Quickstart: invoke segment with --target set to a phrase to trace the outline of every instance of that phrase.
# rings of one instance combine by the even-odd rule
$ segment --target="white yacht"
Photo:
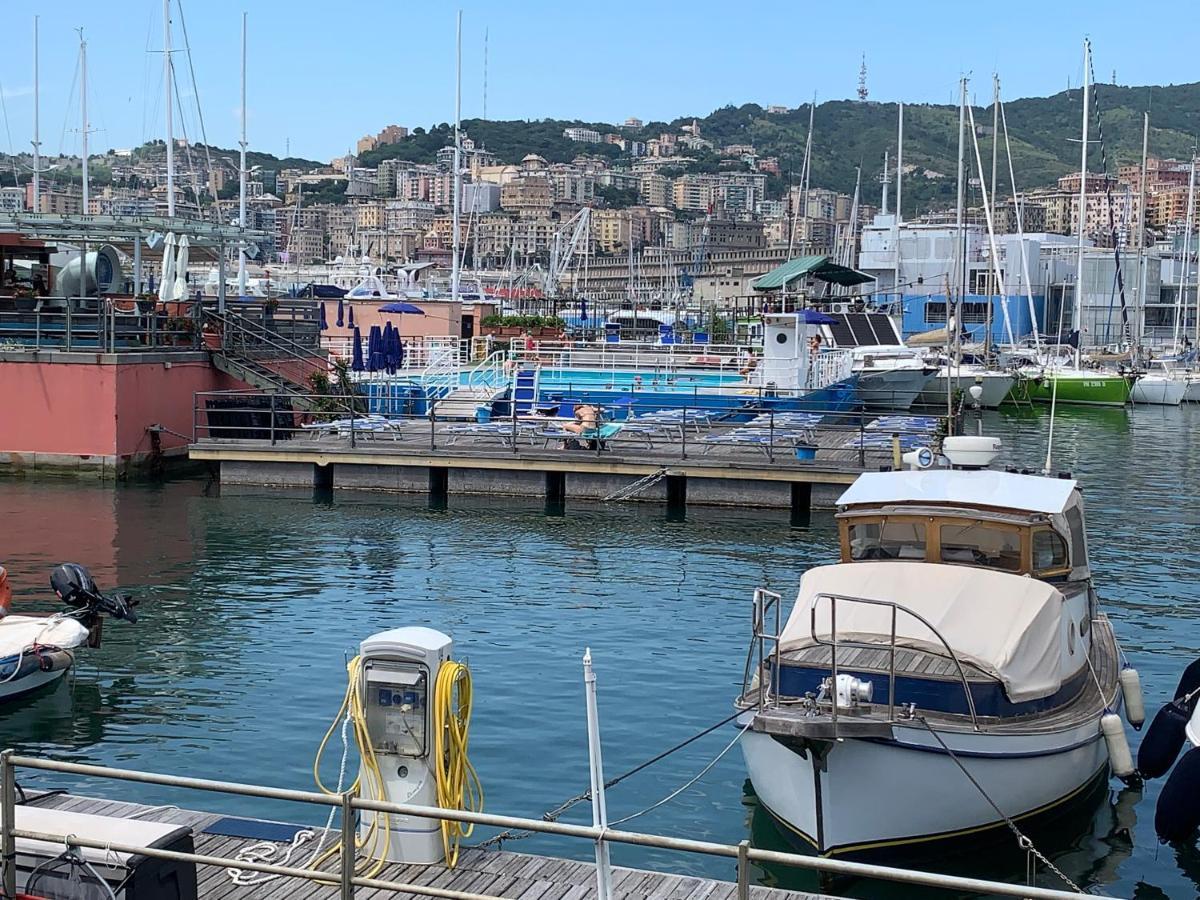
[[[868,410],[907,411],[927,388],[937,370],[926,362],[920,353],[902,345],[875,345],[852,347],[853,370],[858,376],[858,391],[863,407]]]
[[[1017,821],[1062,805],[1109,778],[1111,747],[1116,772],[1124,777],[1133,771],[1118,712],[1124,703],[1119,648],[1090,576],[1081,492],[1074,479],[952,467],[863,474],[839,499],[840,563],[812,568],[802,576],[792,613],[781,628],[778,595],[760,589],[755,596],[754,637],[739,705],[744,759],[758,800],[789,835],[823,855],[871,856],[899,846],[970,835],[1006,826],[1002,815]],[[947,438],[945,455],[977,467],[996,455],[1000,442],[987,438]],[[927,449],[917,454],[923,466],[934,458]]]
[[[935,374],[916,402],[924,406],[946,406],[948,391],[967,393],[971,387],[977,384],[983,389],[979,402],[983,408],[996,409],[1006,400],[1018,377],[1012,372],[994,369],[975,363],[964,363],[952,366],[944,363],[939,365]]]

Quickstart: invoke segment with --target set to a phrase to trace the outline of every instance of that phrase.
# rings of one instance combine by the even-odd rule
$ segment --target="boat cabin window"
[[[873,560],[924,560],[926,556],[926,529],[924,521],[890,521],[885,519],[879,522],[868,522],[853,524],[849,527],[850,548],[851,558],[856,561]]]
[[[1004,528],[990,523],[965,522],[940,525],[940,558],[942,562],[982,566],[1010,572],[1020,572],[1022,568],[1021,539],[1020,531],[1015,528]]]
[[[1058,533],[1048,528],[1034,530],[1032,544],[1033,568],[1038,574],[1053,570],[1065,570],[1068,565],[1068,554],[1066,542]]]

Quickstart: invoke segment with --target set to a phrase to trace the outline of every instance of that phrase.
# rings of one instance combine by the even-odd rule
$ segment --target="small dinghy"
[[[73,664],[75,651],[82,646],[99,647],[101,638],[103,618],[107,616],[136,623],[135,602],[127,595],[105,595],[100,592],[87,569],[75,563],[66,563],[55,569],[49,581],[56,594],[70,609],[47,616],[9,615],[0,620],[0,701],[12,699],[56,682]]]
[[[1090,574],[1080,489],[1074,480],[985,469],[1000,447],[992,438],[956,438],[944,441],[947,467],[863,474],[838,500],[842,561],[804,573],[792,614],[783,624],[778,595],[760,589],[756,595],[752,647],[739,704],[743,754],[758,800],[789,834],[824,856],[871,857],[909,845],[972,836],[1054,809],[1087,792],[1112,771],[1123,778],[1136,778],[1118,711],[1127,706],[1131,724],[1142,724],[1140,685],[1135,670],[1122,669],[1120,651]],[[912,454],[914,465],[929,467],[933,455]]]

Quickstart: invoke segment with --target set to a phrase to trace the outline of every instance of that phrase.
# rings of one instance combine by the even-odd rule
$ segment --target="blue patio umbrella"
[[[350,328],[355,326],[354,308],[352,305],[348,307],[347,323]]]
[[[392,334],[392,352],[391,356],[392,362],[392,374],[395,374],[401,365],[403,356],[403,349],[398,327],[394,328]]]
[[[424,311],[419,307],[413,304],[405,302],[390,302],[379,307],[379,312],[405,314],[424,315]]]
[[[394,374],[392,351],[393,333],[393,326],[389,320],[385,325],[382,334],[381,348],[383,367],[389,374]]]
[[[398,357],[397,364],[398,368],[403,368],[404,360],[406,353],[406,343],[402,341],[398,341]]]
[[[588,321],[587,300],[581,297],[579,305],[579,318],[582,323]]]
[[[343,299],[339,298],[337,311],[336,324],[339,328],[344,326],[344,319],[345,305]]]
[[[328,324],[326,306],[323,302],[319,307],[319,327],[321,331],[328,330]]]
[[[360,330],[356,325],[353,332],[353,340],[351,370],[357,372],[361,372],[365,370]]]

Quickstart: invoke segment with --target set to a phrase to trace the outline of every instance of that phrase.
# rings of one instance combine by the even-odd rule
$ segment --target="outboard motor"
[[[100,645],[104,615],[136,624],[137,616],[133,609],[138,603],[129,595],[105,595],[100,592],[91,574],[84,566],[74,563],[63,563],[53,570],[50,579],[51,587],[63,602],[80,610],[79,620],[89,631],[89,646],[94,648]]]

